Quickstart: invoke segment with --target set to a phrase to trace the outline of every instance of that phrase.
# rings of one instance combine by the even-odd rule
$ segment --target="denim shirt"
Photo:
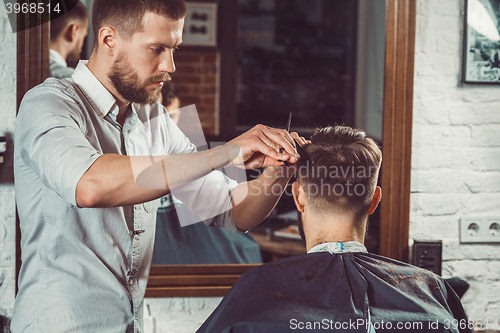
[[[87,169],[103,154],[109,153],[133,156],[162,155],[195,152],[196,148],[170,119],[161,104],[149,105],[130,104],[123,127],[116,122],[118,108],[113,97],[81,60],[70,80],[47,79],[44,83],[30,90],[23,99],[16,122],[14,162],[16,197],[20,221],[22,264],[19,276],[19,290],[15,303],[11,329],[15,332],[142,332],[142,307],[152,258],[156,219],[156,211],[160,199],[131,206],[104,208],[81,208],[76,205],[75,193],[78,182]],[[198,215],[205,217],[205,224],[220,226],[234,232],[239,232],[231,219],[231,201],[228,195],[237,184],[219,171],[214,172],[178,190],[175,195]],[[210,214],[214,207],[219,207],[220,215]]]

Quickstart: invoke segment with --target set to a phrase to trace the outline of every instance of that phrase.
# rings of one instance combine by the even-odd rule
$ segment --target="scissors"
[[[287,132],[291,132],[290,131],[292,116],[292,112],[290,112],[287,124]],[[284,166],[290,166],[290,163],[286,161],[277,160],[280,162],[282,162],[286,165]],[[280,147],[279,152],[281,154],[283,154],[284,148],[282,147]],[[295,139],[292,139],[296,142],[296,146],[300,146]]]

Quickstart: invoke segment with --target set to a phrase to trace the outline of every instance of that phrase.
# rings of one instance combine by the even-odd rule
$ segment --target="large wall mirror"
[[[209,49],[185,46],[178,51],[180,58],[185,49],[190,55],[200,52],[217,55],[217,79],[214,83],[217,96],[217,125],[206,136],[207,142],[226,141],[258,123],[284,128],[289,112],[293,111],[292,129],[304,136],[311,134],[315,127],[338,123],[362,128],[381,144],[384,156],[380,182],[384,195],[378,214],[373,219],[366,243],[370,251],[408,262],[408,239],[413,78],[416,0],[213,0],[217,5],[217,46]],[[157,230],[157,235],[164,236],[156,239],[155,256],[145,297],[223,296],[241,274],[261,263],[286,256],[306,253],[302,242],[287,238],[288,224],[293,224],[294,209],[291,199],[284,196],[273,215],[254,231],[235,240],[229,235],[216,233],[204,238],[204,226],[195,225],[182,228]],[[18,33],[18,69],[17,82],[18,106],[25,92],[48,77],[49,26],[43,25]],[[198,246],[203,255],[185,254],[168,263],[160,260],[169,249],[173,234]],[[218,253],[206,253],[195,234],[218,246]],[[92,37],[85,42],[83,58],[91,53]],[[167,209],[159,209],[159,219],[169,219]],[[17,265],[19,269],[19,229],[17,229]],[[183,251],[177,246],[177,254],[193,247],[186,246]],[[90,9],[92,0],[82,1]],[[192,257],[203,258],[200,262],[193,261]]]

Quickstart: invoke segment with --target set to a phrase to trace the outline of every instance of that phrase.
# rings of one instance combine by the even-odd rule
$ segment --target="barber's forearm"
[[[105,154],[99,157],[81,178],[76,188],[76,202],[79,207],[110,207],[128,205],[150,201],[169,193],[172,187],[205,176],[215,168],[221,167],[229,163],[235,155],[236,150],[221,146],[211,150],[196,153],[165,156],[126,156],[114,154]]]
[[[269,215],[276,205],[286,187],[288,182],[293,174],[293,167],[278,166],[280,167],[269,167],[256,179],[246,183],[239,184],[235,189],[233,196],[233,200],[236,205],[232,209],[232,216],[235,224],[241,231],[248,231],[263,221]]]
[[[169,189],[161,189],[153,190],[140,187],[135,181],[130,157],[116,154],[104,154],[98,158],[82,177],[78,183],[76,190],[76,202],[79,207],[89,208],[96,207],[110,207],[128,205],[149,201],[169,193]]]

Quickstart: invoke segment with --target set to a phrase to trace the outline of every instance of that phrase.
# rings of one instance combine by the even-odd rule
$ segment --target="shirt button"
[[[139,205],[135,205],[134,207],[137,211],[139,209]]]
[[[137,244],[138,245],[136,241],[134,244],[134,248],[137,248]]]
[[[134,316],[134,320],[137,320],[137,316],[135,314]]]
[[[134,281],[132,278],[130,281],[131,286],[132,285],[134,285]]]

